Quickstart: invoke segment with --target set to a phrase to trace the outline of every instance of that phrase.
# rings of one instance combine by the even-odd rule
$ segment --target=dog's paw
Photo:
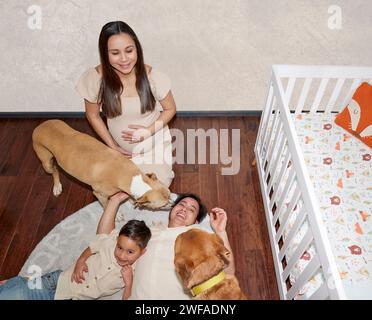
[[[54,186],[53,189],[53,193],[55,197],[56,195],[56,197],[60,195],[62,192],[62,186],[60,182],[59,184]]]

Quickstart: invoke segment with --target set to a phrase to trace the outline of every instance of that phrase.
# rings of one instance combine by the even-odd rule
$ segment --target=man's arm
[[[215,233],[219,236],[220,236],[224,243],[224,245],[230,252],[230,259],[229,257],[230,262],[228,266],[228,267],[225,268],[225,272],[232,275],[235,275],[235,265],[233,252],[230,245],[226,230],[227,220],[227,216],[226,211],[220,208],[213,208],[209,214],[210,216],[210,220],[211,226]]]
[[[119,192],[110,197],[102,215],[98,224],[97,230],[97,234],[110,234],[113,229],[114,231],[115,225],[115,220],[116,216],[120,203],[129,197],[129,195],[123,192]]]

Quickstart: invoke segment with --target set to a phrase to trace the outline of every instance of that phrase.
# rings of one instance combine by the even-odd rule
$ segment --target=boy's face
[[[118,264],[122,267],[126,265],[132,265],[144,252],[145,254],[146,249],[142,249],[137,243],[137,242],[123,235],[119,235],[117,239],[117,243],[115,248],[114,255],[116,259]]]

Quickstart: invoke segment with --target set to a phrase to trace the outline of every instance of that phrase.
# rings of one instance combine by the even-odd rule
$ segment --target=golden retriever
[[[222,240],[218,235],[206,232],[199,229],[192,229],[179,235],[176,240],[175,245],[175,257],[174,262],[176,271],[182,282],[184,287],[190,291],[220,273],[229,263],[230,252],[226,249]],[[225,277],[208,289],[198,294],[193,298],[203,300],[245,300],[246,297],[239,287],[239,283],[235,276],[226,274]]]

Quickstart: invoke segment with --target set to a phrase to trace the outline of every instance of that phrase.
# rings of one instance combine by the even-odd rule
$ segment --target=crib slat
[[[265,176],[265,181],[267,181],[268,177],[268,173],[270,173],[271,174],[269,182],[271,182],[277,176],[279,169],[280,163],[281,165],[280,158],[282,157],[285,146],[286,138],[285,140],[285,135],[286,134],[282,133],[279,143],[279,147],[276,153],[276,158],[271,161],[269,170]]]
[[[272,186],[276,187],[281,180],[278,178],[276,177],[283,177],[285,170],[286,169],[288,165],[289,159],[291,155],[289,152],[288,147],[286,148],[284,148],[283,153],[284,157],[284,161],[283,162],[281,161],[280,160],[281,155],[278,155],[278,158],[274,161],[276,161],[278,166],[281,165],[280,173],[279,174],[277,169],[275,169],[274,177],[270,178],[269,184],[268,187],[268,191],[270,191]],[[286,143],[287,142],[283,143],[286,144]]]
[[[339,106],[337,110],[333,110],[335,111],[338,111],[342,109],[347,105],[349,104],[356,89],[360,84],[362,80],[360,79],[354,79],[348,93],[345,97],[345,98],[342,103],[341,106]]]
[[[290,204],[287,209],[283,215],[283,219],[280,219],[280,227],[276,235],[276,242],[278,242],[287,225],[289,221],[290,214],[292,213],[294,208],[298,202],[299,199],[301,194],[301,189],[300,191],[299,185],[297,185],[292,198]]]
[[[327,282],[323,282],[323,284],[307,299],[314,300],[324,300],[328,298],[329,298],[329,292]]]
[[[329,113],[330,112],[331,112],[335,105],[337,99],[340,93],[342,87],[345,81],[345,78],[339,78],[337,81],[336,85],[329,100],[329,101],[326,106],[325,112]]]
[[[265,139],[266,139],[267,129],[270,122],[270,120],[272,116],[272,112],[274,104],[273,97],[273,87],[271,84],[270,87],[269,92],[265,108],[269,110],[264,114],[264,119],[265,123],[263,124],[262,131],[262,136],[260,142],[260,147],[259,154],[262,155]]]
[[[290,169],[288,178],[282,191],[281,190],[281,195],[277,203],[277,208],[274,216],[272,222],[273,220],[273,225],[275,225],[277,221],[279,214],[283,209],[283,208],[285,205],[285,198],[287,197],[288,193],[292,186],[295,176],[295,171],[292,166]],[[276,195],[273,196],[274,202],[276,199]],[[279,185],[278,188],[279,190]]]
[[[281,191],[281,187],[280,184],[282,184],[282,176],[280,180],[278,178],[278,184],[276,188],[273,193],[272,198],[270,201],[270,208],[272,208],[275,201],[280,190],[281,194],[281,199],[279,202],[279,207],[276,209],[279,210],[283,202],[283,199],[286,195],[286,193],[291,185],[293,181],[295,174],[295,170],[293,170],[293,166],[292,166],[288,168],[289,171],[289,175],[286,181],[284,188]]]
[[[277,152],[273,152],[276,150],[274,149],[270,156],[268,160],[269,166],[267,171],[265,174],[265,182],[267,179],[270,173],[272,178],[273,174],[276,171],[273,171],[273,166],[277,167],[275,166],[279,163],[276,162],[280,156],[282,151],[283,151],[285,138],[284,140],[285,135],[283,132],[282,127],[282,123],[280,123],[280,127],[279,129],[280,133],[279,138],[279,142],[277,143],[278,147],[276,151]],[[274,155],[276,156],[276,160],[274,162],[273,159]]]
[[[300,243],[295,251],[291,257],[283,273],[283,279],[287,279],[290,273],[293,269],[295,265],[298,261],[305,251],[309,246],[313,239],[311,228],[309,227],[305,235],[302,239]]]
[[[302,89],[301,92],[300,98],[299,98],[297,106],[295,112],[297,114],[302,112],[310,87],[312,82],[312,78],[306,78]]]
[[[270,133],[268,136],[267,142],[265,142],[265,145],[267,145],[267,147],[265,151],[265,155],[263,157],[263,163],[262,161],[263,166],[264,166],[269,155],[271,155],[272,150],[275,145],[274,132],[276,133],[277,130],[278,120],[280,116],[279,110],[276,110],[275,113],[274,118],[270,132]]]
[[[320,103],[322,99],[327,85],[329,81],[329,78],[323,78],[321,81],[321,82],[317,91],[317,93],[313,103],[310,110],[310,113],[314,113],[318,110]]]
[[[282,164],[282,166],[278,177],[274,176],[275,177],[271,179],[268,186],[268,190],[270,193],[271,188],[275,182],[275,184],[274,188],[277,189],[278,189],[282,179],[287,169],[288,164],[290,159],[290,153],[287,147],[286,151],[286,154],[285,159]],[[280,161],[279,162],[280,164]]]
[[[275,112],[269,115],[268,123],[265,132],[266,130],[262,145],[262,151],[261,155],[262,157],[266,156],[268,151],[268,147],[271,141],[271,137],[273,130],[275,126],[275,122],[278,116],[279,111],[276,109],[275,111],[273,108],[272,112]],[[275,96],[274,99],[275,101]]]
[[[282,260],[287,251],[287,250],[293,239],[296,235],[300,227],[304,221],[306,216],[306,211],[304,206],[302,206],[294,224],[291,229],[291,230],[287,236],[285,237],[284,244],[279,253],[279,257],[280,261]],[[279,237],[277,242],[279,241],[280,237]]]
[[[289,108],[291,109],[290,102],[294,87],[296,79],[297,78],[291,77],[288,82],[285,94],[286,101]]]
[[[307,265],[290,289],[287,294],[287,299],[293,299],[298,291],[306,284],[320,267],[320,262],[317,255],[315,255]]]
[[[287,199],[289,194],[291,193],[294,186],[294,177],[292,178],[291,176],[291,178],[293,181],[290,182],[290,185],[287,191],[283,192],[281,198],[278,202],[280,205],[278,209],[273,217],[273,223],[276,224],[280,216],[281,217],[284,219],[285,219],[282,214],[283,211],[288,211],[288,206],[286,209],[286,200],[288,200],[290,204],[290,206],[292,205],[293,193],[292,193],[291,198],[292,199]],[[282,225],[282,221],[280,221],[280,225]],[[293,192],[296,192],[296,188],[295,190]]]

